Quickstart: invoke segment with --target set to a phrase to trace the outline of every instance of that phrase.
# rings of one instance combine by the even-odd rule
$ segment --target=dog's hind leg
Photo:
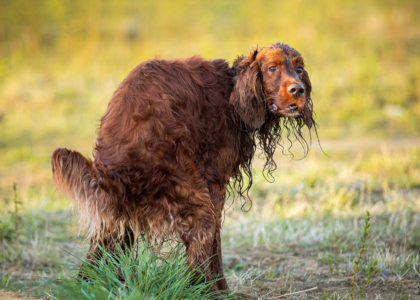
[[[212,246],[211,265],[211,270],[213,277],[213,278],[218,279],[217,283],[218,290],[225,290],[225,291],[229,289],[229,287],[225,278],[224,279],[223,266],[221,246],[220,230],[222,229],[220,227],[221,225],[219,221],[216,226],[215,235]]]
[[[199,179],[193,184],[188,184],[180,185],[175,188],[175,192],[180,198],[177,203],[173,203],[172,210],[174,217],[174,230],[186,247],[188,262],[191,268],[196,270],[198,276],[204,273],[205,280],[213,280],[210,264],[213,250],[212,248],[215,235],[216,225],[216,217],[213,204],[207,189]],[[213,290],[218,291],[217,284],[213,284]]]

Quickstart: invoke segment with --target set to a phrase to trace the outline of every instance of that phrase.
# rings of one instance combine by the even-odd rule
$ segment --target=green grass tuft
[[[138,255],[134,255],[133,252],[123,250],[117,244],[118,250],[115,254],[108,254],[103,247],[99,246],[103,258],[93,263],[76,256],[77,260],[82,263],[82,268],[85,280],[74,276],[61,282],[54,295],[60,299],[168,299],[219,299],[215,292],[210,290],[214,281],[206,281],[205,275],[200,268],[191,270],[188,265],[185,253],[178,247],[169,254],[161,255],[145,242],[143,250],[138,251]],[[78,268],[77,264],[70,266]],[[231,299],[227,295],[224,299]]]

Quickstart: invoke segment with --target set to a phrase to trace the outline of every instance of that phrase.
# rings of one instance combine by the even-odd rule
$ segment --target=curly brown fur
[[[276,148],[283,145],[282,139],[294,135],[307,151],[308,147],[300,131],[304,125],[317,129],[312,114],[311,85],[300,54],[295,50],[283,44],[276,44],[252,50],[248,56],[237,57],[231,69],[225,60],[206,60],[197,56],[184,59],[146,61],[134,68],[116,90],[102,119],[93,155],[94,162],[75,151],[59,148],[52,154],[52,166],[54,181],[58,189],[75,200],[79,210],[81,224],[88,230],[92,245],[115,239],[124,245],[125,233],[129,230],[135,240],[140,234],[147,233],[150,241],[156,243],[173,234],[185,244],[190,264],[195,265],[209,261],[208,279],[223,276],[220,235],[223,207],[230,190],[242,199],[247,200],[253,177],[252,161],[257,147],[261,148],[266,159],[265,171],[269,178],[276,167],[273,157]],[[292,94],[289,90],[292,84],[300,85],[302,94]],[[220,290],[229,288],[224,279],[217,282],[214,288]]]

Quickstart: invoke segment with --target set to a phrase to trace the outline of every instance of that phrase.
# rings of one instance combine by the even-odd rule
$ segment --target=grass
[[[414,173],[419,171],[417,149],[396,150],[379,148],[362,155],[352,151],[345,155],[330,150],[332,156],[353,157],[349,160],[329,158],[315,151],[304,161],[291,161],[278,155],[277,160],[282,167],[276,171],[276,183],[268,184],[261,177],[252,188],[253,207],[249,213],[241,212],[239,202],[227,210],[222,235],[224,267],[230,286],[237,291],[262,299],[317,287],[309,292],[295,295],[296,299],[350,299],[350,286],[353,273],[354,260],[359,256],[360,236],[366,209],[371,212],[371,225],[369,235],[356,283],[359,287],[366,281],[368,269],[364,267],[376,261],[379,273],[371,276],[372,282],[357,299],[373,299],[376,294],[388,299],[417,299],[420,280],[420,196],[415,178],[401,184],[396,173],[410,168]],[[77,214],[73,213],[67,201],[53,191],[51,183],[45,183],[45,189],[17,189],[21,222],[19,226],[19,245],[15,241],[13,212],[14,202],[1,200],[6,208],[0,212],[3,236],[0,249],[0,283],[9,275],[7,288],[34,296],[44,296],[54,291],[48,284],[52,278],[68,278],[70,272],[61,264],[78,264],[77,259],[66,252],[74,253],[78,257],[83,257],[87,246],[82,239],[78,238]],[[11,186],[9,194],[14,195]]]
[[[123,251],[119,246],[115,254],[109,254],[100,246],[100,253],[104,257],[94,264],[81,258],[76,257],[80,264],[83,264],[83,272],[85,279],[75,277],[71,280],[67,279],[58,285],[57,290],[52,293],[60,299],[160,299],[220,299],[210,288],[215,281],[205,282],[205,275],[199,267],[193,271],[188,268],[187,259],[184,252],[179,247],[170,253],[163,256],[158,254],[153,248],[146,243],[142,243],[135,257],[131,251]],[[232,299],[228,294],[224,299]],[[77,263],[74,269],[78,269]],[[195,278],[194,274],[199,274]]]

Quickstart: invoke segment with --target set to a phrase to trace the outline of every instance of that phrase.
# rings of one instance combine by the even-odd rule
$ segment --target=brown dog
[[[109,252],[115,251],[114,239],[126,247],[142,233],[147,233],[152,243],[174,233],[186,246],[189,263],[194,266],[209,260],[208,279],[223,277],[220,234],[223,207],[230,190],[245,200],[252,183],[252,161],[257,146],[262,149],[266,159],[265,169],[270,174],[276,167],[273,157],[276,146],[282,146],[281,133],[286,128],[288,137],[292,132],[308,148],[299,130],[305,125],[316,128],[312,114],[311,85],[303,60],[298,51],[284,44],[277,43],[260,49],[251,50],[248,56],[238,57],[231,68],[225,60],[208,60],[195,56],[186,59],[146,61],[134,68],[116,90],[102,119],[92,161],[74,150],[56,149],[52,156],[52,169],[56,188],[77,202],[81,225],[88,229],[92,247],[87,258],[93,258],[97,253],[97,244],[103,244]],[[225,279],[220,279],[214,288],[220,290],[229,289]]]

